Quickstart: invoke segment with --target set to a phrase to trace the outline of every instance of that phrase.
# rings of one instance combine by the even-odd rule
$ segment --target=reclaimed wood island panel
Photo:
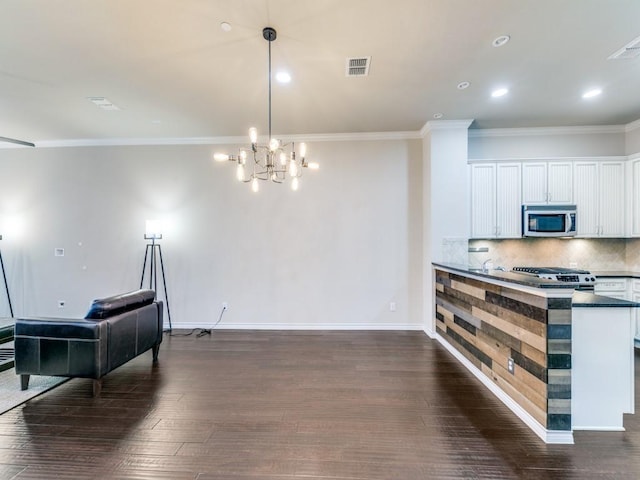
[[[635,413],[634,390],[634,342],[635,324],[633,310],[640,307],[639,303],[576,291],[569,285],[515,272],[485,271],[434,263],[435,304],[434,309],[436,338],[508,407],[547,443],[573,443],[573,430],[623,431],[623,415]]]
[[[547,443],[572,443],[571,402],[571,314],[573,289],[535,280],[532,285],[512,282],[514,274],[504,273],[505,281],[487,278],[450,269],[434,264],[436,334],[450,346],[449,350],[477,371],[476,375]]]

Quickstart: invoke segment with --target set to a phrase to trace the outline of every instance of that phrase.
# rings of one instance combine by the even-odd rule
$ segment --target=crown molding
[[[163,138],[124,138],[90,139],[44,140],[36,143],[37,148],[91,147],[124,146],[161,146],[184,145],[242,145],[248,142],[247,136],[223,136],[221,137],[185,137]],[[320,142],[353,141],[397,140],[420,139],[420,133],[416,131],[402,131],[398,132],[372,132],[300,135],[277,135],[277,138],[284,142]],[[0,146],[0,148],[23,148],[17,145],[7,144],[7,146]]]
[[[469,138],[521,136],[565,135],[627,133],[640,128],[640,119],[625,125],[550,127],[512,128],[478,129],[469,129],[473,119],[465,120],[436,120],[427,122],[419,131],[363,132],[317,134],[299,135],[276,135],[283,142],[329,142],[352,141],[407,140],[422,139],[430,132],[437,130],[444,130],[467,129]],[[35,142],[37,148],[91,147],[104,146],[164,146],[187,145],[241,145],[247,142],[246,136],[222,136],[218,137],[181,137],[159,138],[119,138],[44,140]],[[0,149],[19,148],[27,148],[22,146],[8,143],[0,143]]]
[[[604,126],[578,126],[556,127],[508,128],[482,129],[473,129],[469,130],[469,137],[501,137],[520,136],[565,135],[598,134],[625,133],[626,129],[625,125],[606,125]]]
[[[427,122],[422,128],[419,133],[421,138],[423,138],[432,131],[439,130],[445,130],[464,129],[468,130],[469,126],[473,123],[474,119],[466,119],[464,120],[435,120]]]
[[[627,132],[628,133],[632,131],[640,128],[640,119],[637,120],[626,125],[625,126],[625,132]]]
[[[561,161],[594,161],[598,162],[613,161],[623,161],[632,160],[634,156],[554,156],[552,157],[519,157],[497,158],[469,158],[467,162],[469,164],[482,163],[498,163],[521,162],[538,162]],[[640,156],[640,153],[636,155]]]

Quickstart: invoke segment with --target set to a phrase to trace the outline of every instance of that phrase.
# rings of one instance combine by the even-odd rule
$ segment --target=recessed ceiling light
[[[276,80],[280,83],[289,83],[291,80],[291,75],[287,72],[281,71],[276,74]]]
[[[509,42],[511,36],[507,35],[501,35],[493,40],[492,45],[494,47],[500,47],[504,45]]]
[[[443,114],[441,113],[435,113],[433,116],[434,119],[441,119],[443,116]]]
[[[462,90],[467,88],[470,86],[470,82],[466,81],[462,81],[464,82],[460,82],[457,86],[458,89]]]
[[[221,22],[220,27],[222,31],[227,32],[231,31],[232,27],[230,23],[226,22]]]
[[[491,95],[494,99],[495,98],[501,97],[507,94],[509,90],[506,88],[500,88],[495,90],[491,93]]]
[[[582,96],[582,98],[587,99],[595,97],[601,94],[602,92],[602,90],[598,88],[597,88],[586,91]]]

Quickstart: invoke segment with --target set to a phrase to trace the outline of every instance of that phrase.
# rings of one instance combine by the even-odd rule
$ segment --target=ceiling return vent
[[[368,76],[371,59],[369,55],[368,57],[355,57],[347,58],[346,67],[346,76],[349,77],[364,76]]]
[[[628,59],[635,58],[640,56],[640,36],[639,36],[620,49],[618,50],[608,57],[608,59]]]

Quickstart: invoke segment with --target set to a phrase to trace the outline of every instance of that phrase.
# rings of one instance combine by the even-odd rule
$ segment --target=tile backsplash
[[[487,247],[489,252],[481,253],[469,252],[469,265],[473,267],[480,267],[485,260],[491,259],[494,266],[500,266],[510,269],[515,266],[559,266],[585,269],[595,271],[611,271],[619,270],[640,271],[640,239],[557,239],[551,238],[539,239],[528,238],[524,239],[500,240],[469,240],[469,248]]]

